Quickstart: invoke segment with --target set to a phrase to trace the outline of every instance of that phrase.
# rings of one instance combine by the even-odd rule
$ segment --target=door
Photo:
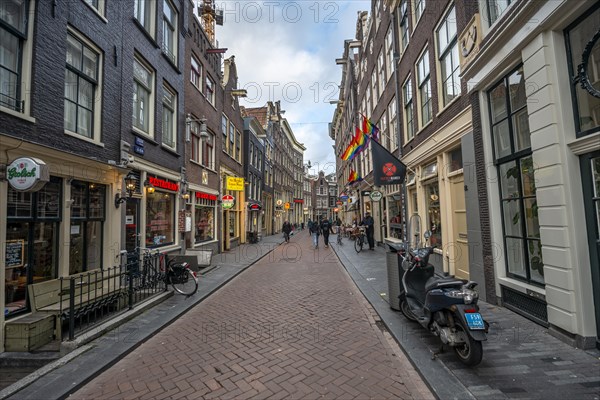
[[[450,271],[454,271],[454,275],[458,278],[463,279],[469,279],[469,252],[467,236],[467,222],[464,185],[464,176],[462,174],[450,177],[452,210],[452,244],[449,248],[449,263]]]
[[[133,198],[128,198],[126,202],[126,210],[125,233],[125,244],[127,252],[133,252],[136,248],[140,246],[139,240],[140,236],[139,212],[140,204],[140,200]]]
[[[591,267],[591,274],[594,296],[595,315],[597,332],[596,339],[596,347],[600,348],[600,151],[584,155],[580,158],[582,177],[582,182],[584,201],[584,208],[586,215],[586,222],[588,237]]]

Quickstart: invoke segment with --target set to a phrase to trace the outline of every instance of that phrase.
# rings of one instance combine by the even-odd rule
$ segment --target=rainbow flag
[[[357,145],[355,142],[355,137],[353,137],[345,151],[342,153],[341,158],[342,160],[346,161],[350,159],[351,159],[352,155],[355,151],[357,147]]]
[[[351,171],[348,180],[347,184],[353,184],[358,182],[362,180],[362,176],[361,178],[356,171],[352,170]]]
[[[371,136],[374,140],[378,141],[379,137],[379,128],[365,116],[361,114],[363,119],[362,122],[362,132],[366,134]]]

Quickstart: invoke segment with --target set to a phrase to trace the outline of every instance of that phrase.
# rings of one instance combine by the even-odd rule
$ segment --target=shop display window
[[[60,213],[62,198],[62,179],[51,177],[50,181],[40,191],[31,193],[18,192],[9,187],[7,199],[6,245],[5,260],[5,306],[4,313],[8,316],[15,315],[28,310],[27,299],[27,285],[57,278],[58,268],[58,253]]]
[[[195,243],[201,243],[199,242],[209,241],[214,239],[215,225],[215,206],[206,206],[201,204],[196,204],[195,213]],[[213,202],[215,201],[202,200],[202,202]]]
[[[106,195],[106,189],[104,185],[74,180],[71,183],[71,197],[72,201],[71,208],[70,242],[69,273],[74,274],[99,268],[102,266],[103,232],[103,224],[105,219]]]
[[[175,243],[175,194],[156,190],[154,193],[147,193],[146,216],[146,238],[145,243],[147,248],[159,247],[169,245]]]

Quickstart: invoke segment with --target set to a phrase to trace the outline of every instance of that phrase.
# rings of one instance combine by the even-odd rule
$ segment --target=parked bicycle
[[[342,245],[343,244],[342,239],[342,232],[341,228],[338,228],[337,239],[337,243],[338,245]]]
[[[161,252],[161,256],[160,268],[165,277],[166,284],[170,284],[175,291],[188,297],[196,293],[198,289],[198,281],[196,273],[190,269],[188,262],[179,262],[174,258],[168,259],[167,254]]]
[[[361,227],[360,226],[359,231],[359,232],[356,236],[354,243],[354,247],[357,253],[360,253],[366,240],[365,228]]]

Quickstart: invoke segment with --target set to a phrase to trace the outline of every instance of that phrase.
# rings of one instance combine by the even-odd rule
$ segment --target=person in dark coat
[[[292,231],[292,227],[290,223],[287,221],[283,222],[282,231],[284,233],[284,237],[286,242],[289,242],[290,236],[290,232]]]
[[[372,216],[371,216],[369,212],[367,212],[362,222],[361,221],[361,225],[365,226],[366,231],[365,231],[370,250],[374,250],[374,220]]]
[[[331,228],[332,228],[330,223],[328,219],[324,217],[321,221],[320,228],[323,235],[324,243],[326,248],[328,247],[329,241],[329,236]]]

